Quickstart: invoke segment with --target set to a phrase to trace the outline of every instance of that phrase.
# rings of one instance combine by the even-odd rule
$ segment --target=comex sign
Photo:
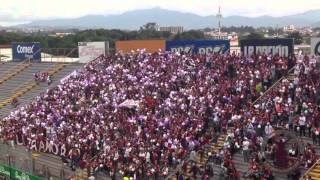
[[[34,45],[30,46],[24,46],[18,45],[16,50],[18,53],[19,54],[24,54],[27,59],[33,59],[34,49],[35,46]]]
[[[17,48],[17,52],[20,53],[33,54],[34,53],[33,48],[34,50],[34,45],[30,46],[24,46],[18,45]]]
[[[13,57],[13,61],[19,61],[28,60],[41,61],[41,48],[40,43],[13,43],[12,46]]]

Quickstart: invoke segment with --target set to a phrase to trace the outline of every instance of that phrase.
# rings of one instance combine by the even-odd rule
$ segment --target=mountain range
[[[163,26],[182,26],[186,29],[197,29],[209,27],[218,27],[218,19],[214,16],[202,16],[190,13],[186,13],[158,8],[153,8],[151,9],[147,9],[130,11],[117,15],[89,15],[77,18],[69,19],[57,19],[33,21],[33,22],[27,24],[19,25],[21,27],[47,27],[70,28],[102,28],[113,29],[136,30],[140,28],[144,24],[151,22],[155,22]],[[233,16],[223,17],[222,22],[222,26],[242,26],[265,27],[269,26],[274,27],[278,26],[281,27],[292,24],[298,26],[311,26],[313,27],[320,26],[320,9],[318,10],[311,10],[304,13],[280,17],[264,16],[255,17]]]

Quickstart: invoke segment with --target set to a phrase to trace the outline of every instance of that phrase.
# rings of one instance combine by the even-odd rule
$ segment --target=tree
[[[288,33],[287,38],[293,38],[294,39],[294,43],[297,44],[302,44],[303,40],[303,35],[302,37],[301,33],[297,32],[293,32],[289,34]]]
[[[148,30],[155,31],[159,28],[158,27],[157,23],[151,22],[149,23],[148,23],[144,25],[139,29],[142,30]]]
[[[173,39],[176,40],[193,40],[206,39],[206,38],[203,32],[194,30],[190,30],[192,31],[189,31],[177,34],[178,35],[175,35]]]
[[[264,35],[260,33],[254,32],[251,33],[247,35],[242,37],[242,39],[264,39]]]

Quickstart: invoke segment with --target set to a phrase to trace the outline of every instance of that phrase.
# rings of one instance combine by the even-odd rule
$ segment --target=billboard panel
[[[224,53],[230,49],[230,42],[227,40],[182,40],[178,41],[167,41],[166,44],[166,50],[168,51],[181,53],[181,52],[193,54],[203,54],[220,53]]]
[[[117,52],[130,53],[131,51],[135,51],[139,49],[144,49],[147,51],[145,52],[152,53],[160,51],[158,50],[164,51],[165,49],[165,40],[133,40],[129,41],[118,41],[115,43],[116,49]]]
[[[26,60],[31,60],[37,62],[41,62],[41,44],[38,42],[15,42],[13,43],[12,44],[12,60],[16,62],[20,62]]]
[[[293,54],[294,47],[294,43],[293,39],[245,39],[247,40],[242,40],[240,41],[241,51],[244,55],[245,56],[250,56],[254,54],[268,54],[277,55],[277,54],[282,57],[287,57],[292,54]]]
[[[109,48],[109,42],[78,42],[79,54],[79,62],[82,63],[86,63],[97,58],[99,56],[104,55],[108,52]]]
[[[320,38],[311,38],[311,55],[314,55],[320,57]]]

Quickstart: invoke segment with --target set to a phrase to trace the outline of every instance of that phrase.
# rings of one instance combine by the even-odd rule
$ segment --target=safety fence
[[[44,48],[40,50],[42,51],[38,53],[41,53],[41,62],[76,62],[79,60],[78,55],[78,48]],[[12,51],[0,51],[0,62],[5,62],[12,61]]]
[[[27,180],[62,180],[69,179],[76,176],[76,172],[71,171],[68,165],[63,163],[59,157],[48,156],[42,157],[44,155],[36,153],[33,153],[21,146],[17,146],[12,144],[8,144],[1,142],[0,145],[0,175],[4,178],[16,179]]]

